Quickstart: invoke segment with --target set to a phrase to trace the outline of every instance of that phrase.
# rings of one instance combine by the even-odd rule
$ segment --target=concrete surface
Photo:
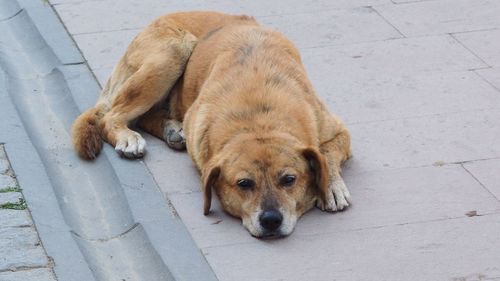
[[[47,255],[39,238],[28,209],[24,207],[17,209],[10,209],[7,204],[15,204],[20,202],[24,198],[21,189],[16,180],[14,171],[10,167],[9,160],[4,148],[4,145],[0,145],[0,178],[8,178],[8,181],[0,181],[0,281],[15,281],[19,280],[32,281],[56,281],[52,268],[54,264]]]
[[[16,205],[2,205],[2,208],[17,208],[25,211],[14,213],[11,209],[1,213],[2,228],[0,235],[0,272],[5,272],[1,278],[29,278],[34,274],[4,274],[30,269],[50,267],[59,281],[122,281],[145,280],[172,281],[216,280],[215,275],[201,252],[192,239],[183,223],[163,195],[142,161],[121,161],[112,148],[106,147],[98,160],[91,163],[79,159],[72,149],[69,131],[73,121],[82,109],[95,102],[98,92],[98,85],[48,1],[28,0],[2,0],[0,4],[0,120],[0,143],[6,152],[1,160],[2,180],[6,185],[21,186],[35,224],[26,216],[26,206],[23,201]],[[8,195],[1,196],[1,200],[11,200],[17,196]],[[42,241],[47,254],[40,251]],[[9,180],[14,174],[17,182]],[[4,189],[5,193],[17,190]]]
[[[311,280],[500,280],[500,188],[499,184],[500,154],[500,54],[500,2],[493,0],[390,0],[245,1],[223,0],[206,1],[122,0],[50,0],[98,79],[102,84],[133,36],[157,15],[177,10],[205,9],[251,14],[267,25],[279,29],[297,43],[315,88],[330,109],[344,119],[351,130],[355,155],[345,167],[344,177],[353,194],[354,205],[344,213],[328,214],[314,210],[303,216],[291,238],[263,241],[251,238],[236,219],[227,217],[215,203],[213,214],[203,217],[199,178],[187,155],[169,150],[161,141],[148,137],[148,152],[145,162],[159,186],[171,202],[220,280],[276,281]]]

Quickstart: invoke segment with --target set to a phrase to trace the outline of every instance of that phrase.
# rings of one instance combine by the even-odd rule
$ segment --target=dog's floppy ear
[[[210,210],[211,204],[212,193],[212,189],[215,183],[219,177],[221,171],[220,167],[216,166],[217,167],[212,167],[205,170],[202,176],[203,180],[203,184],[204,204],[204,215],[208,215]]]
[[[324,202],[326,202],[327,194],[329,191],[328,185],[329,183],[329,175],[328,168],[325,157],[321,153],[315,149],[311,148],[307,148],[302,151],[302,155],[306,158],[312,173],[314,175],[318,193],[320,198]]]

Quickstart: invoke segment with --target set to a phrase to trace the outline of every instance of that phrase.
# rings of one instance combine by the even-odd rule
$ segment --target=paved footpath
[[[168,196],[196,242],[221,281],[334,280],[500,280],[500,121],[500,1],[496,0],[265,0],[245,1],[223,0],[204,1],[126,0],[50,0],[99,80],[102,84],[134,35],[149,22],[163,13],[180,10],[206,9],[255,15],[262,23],[282,31],[298,45],[313,84],[329,108],[345,120],[351,130],[355,156],[344,169],[344,177],[352,192],[354,205],[345,212],[333,215],[311,210],[298,224],[295,233],[288,238],[270,241],[257,240],[249,236],[238,221],[223,214],[218,205],[209,217],[202,216],[202,201],[198,176],[186,154],[171,151],[161,142],[149,136],[146,163],[164,193]]]
[[[43,246],[40,241],[22,193],[22,189],[17,183],[14,172],[11,168],[3,145],[0,145],[0,281],[52,281],[56,280],[53,273],[51,260],[46,254]]]

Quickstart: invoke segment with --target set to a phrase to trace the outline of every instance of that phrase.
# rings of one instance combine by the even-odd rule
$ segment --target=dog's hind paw
[[[345,209],[350,205],[351,201],[351,197],[349,192],[342,178],[340,176],[333,180],[329,187],[329,191],[326,196],[326,202],[323,202],[323,200],[317,200],[316,206],[324,211],[334,212],[337,211],[341,211]]]
[[[139,158],[143,156],[145,152],[146,142],[142,136],[139,133],[131,131],[127,136],[120,139],[117,142],[115,149],[121,156],[128,158]]]
[[[170,120],[166,122],[164,129],[163,137],[169,147],[176,150],[184,150],[186,147],[186,142],[185,137],[183,132],[182,123],[179,122],[175,120]]]

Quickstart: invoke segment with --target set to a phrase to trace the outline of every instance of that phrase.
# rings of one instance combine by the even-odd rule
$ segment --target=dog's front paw
[[[333,180],[329,187],[329,189],[326,195],[326,202],[320,199],[318,199],[316,204],[318,208],[324,211],[331,211],[329,212],[341,211],[348,207],[351,202],[351,197],[349,192],[342,178],[340,176]]]
[[[170,120],[166,122],[164,129],[163,137],[169,147],[176,150],[184,150],[186,147],[186,142],[185,137],[183,132],[182,123],[179,122],[175,120]]]
[[[129,131],[126,135],[121,136],[117,142],[115,149],[120,155],[129,158],[139,158],[143,156],[145,151],[146,142],[142,136],[138,133],[133,131]]]

